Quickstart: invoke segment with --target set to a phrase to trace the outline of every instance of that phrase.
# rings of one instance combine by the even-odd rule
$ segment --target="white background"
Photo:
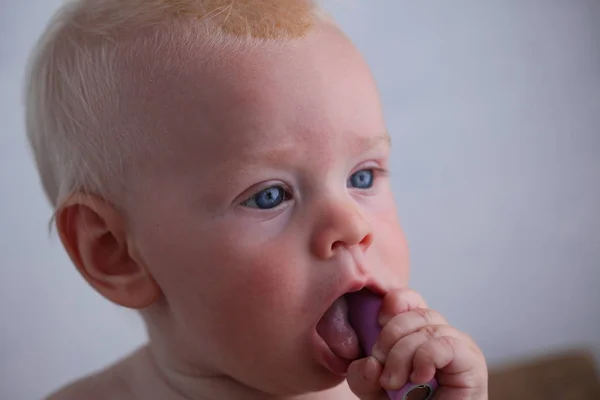
[[[599,0],[334,1],[328,7],[368,58],[380,85],[389,126],[394,138],[394,183],[402,219],[412,250],[414,286],[458,327],[472,334],[482,347],[491,364],[566,348],[581,347],[592,349],[600,360],[600,22]],[[136,315],[108,304],[85,285],[68,261],[57,238],[49,235],[46,228],[51,212],[43,197],[24,138],[20,92],[27,53],[60,0],[0,0],[0,272],[0,400],[35,399],[66,381],[106,365],[144,340],[144,329]]]

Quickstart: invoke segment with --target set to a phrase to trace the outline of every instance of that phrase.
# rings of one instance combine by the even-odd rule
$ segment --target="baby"
[[[53,207],[57,232],[76,268],[91,287],[114,304],[140,311],[148,330],[149,343],[104,370],[66,386],[49,397],[54,400],[134,399],[153,400],[204,399],[348,399],[385,400],[385,390],[438,378],[437,400],[487,399],[487,367],[481,351],[469,336],[455,329],[408,287],[409,269],[405,239],[398,222],[388,174],[390,143],[374,78],[356,48],[325,13],[309,0],[81,0],[68,3],[55,17],[33,54],[27,88],[27,130],[44,188]],[[383,330],[371,356],[366,358],[348,321],[345,293],[368,289],[384,298],[379,320]]]

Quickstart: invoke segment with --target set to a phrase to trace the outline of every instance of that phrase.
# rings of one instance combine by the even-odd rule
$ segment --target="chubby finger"
[[[457,388],[468,388],[485,392],[487,385],[488,376],[486,360],[481,350],[469,335],[463,332],[458,331],[454,335],[445,335],[439,338],[447,353],[453,352],[453,356],[449,362],[445,362],[444,357],[441,350],[423,348],[423,354],[415,358],[415,362],[424,363],[433,362],[440,366],[438,369],[438,380],[441,385]],[[430,357],[429,352],[434,352],[437,354]]]
[[[367,357],[355,361],[350,364],[347,374],[347,381],[350,388],[357,397],[362,400],[376,400],[385,399],[385,393],[380,385],[379,380],[383,367],[374,357]]]
[[[418,308],[428,308],[426,303],[419,293],[411,289],[404,288],[406,289],[399,289],[391,290],[383,299],[378,321],[382,327],[383,326],[396,315]]]
[[[457,341],[453,338],[449,336],[443,336],[434,338],[428,341],[416,350],[413,360],[413,370],[409,380],[418,384],[425,383],[434,377],[437,370],[447,367],[456,357],[456,346]]]
[[[424,308],[415,308],[413,310],[399,314],[392,318],[382,329],[378,340],[372,350],[372,354],[382,363],[386,362],[388,352],[401,338],[430,326],[436,327],[448,324],[446,320],[441,314],[433,310]]]
[[[424,383],[430,380],[434,375],[436,371],[434,366],[433,372],[425,382],[416,382],[412,379],[414,374],[415,362],[415,358],[423,348],[427,346],[432,340],[447,335],[453,335],[457,333],[454,329],[446,325],[439,325],[437,326],[428,326],[408,335],[396,342],[387,355],[385,364],[380,381],[381,385],[388,390],[394,390],[399,389],[408,382],[417,383]],[[422,370],[428,373],[432,370],[427,363],[418,363],[419,367],[424,369]],[[429,368],[425,371],[426,367]]]
[[[487,367],[483,354],[468,335],[451,327],[446,327],[432,332],[432,338],[416,350],[413,359],[413,370],[409,379],[414,383],[424,383],[436,376],[441,385],[456,389],[462,388],[485,391],[487,387]]]
[[[435,375],[441,387],[435,399],[451,400],[456,399],[476,399],[487,398],[487,369],[484,357],[470,337],[458,331],[456,335],[442,336],[429,341],[416,351],[413,363],[413,372],[410,379],[415,383],[425,383]]]
[[[395,344],[387,355],[387,360],[381,375],[380,382],[381,386],[388,390],[395,390],[399,389],[407,383],[413,367],[413,357],[417,350],[429,340],[428,336],[416,332],[402,338]]]

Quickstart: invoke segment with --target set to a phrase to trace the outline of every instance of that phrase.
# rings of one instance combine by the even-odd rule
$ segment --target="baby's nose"
[[[369,222],[362,213],[360,209],[354,204],[348,202],[329,207],[317,223],[316,233],[313,235],[312,246],[312,250],[319,259],[328,259],[334,256],[340,249],[358,246],[362,251],[366,251],[372,243],[373,238],[371,226]]]

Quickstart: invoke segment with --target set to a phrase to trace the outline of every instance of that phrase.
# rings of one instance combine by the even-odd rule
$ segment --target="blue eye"
[[[368,189],[372,187],[374,179],[374,175],[373,170],[369,169],[364,169],[366,170],[361,170],[351,175],[348,181],[348,187],[351,187],[361,189]]]
[[[243,203],[243,205],[250,208],[267,209],[271,209],[276,207],[289,198],[286,192],[282,187],[278,186],[273,186],[259,192]]]

